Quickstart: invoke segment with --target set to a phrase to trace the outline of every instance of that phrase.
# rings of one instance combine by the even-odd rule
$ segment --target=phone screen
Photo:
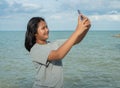
[[[79,16],[81,13],[79,9],[78,12]]]
[[[78,12],[79,16],[81,13],[79,9]],[[81,15],[81,20],[83,20],[83,17]]]

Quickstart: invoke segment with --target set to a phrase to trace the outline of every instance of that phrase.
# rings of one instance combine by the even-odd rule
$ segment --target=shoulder
[[[31,49],[31,51],[35,50],[44,49],[50,45],[50,42],[46,43],[48,44],[42,45],[41,45],[37,43],[35,43]]]
[[[39,46],[36,42],[31,49],[30,52],[30,54],[32,54],[38,51],[39,50]]]
[[[30,55],[34,57],[35,56],[40,56],[41,54],[41,56],[45,54],[43,53],[46,53],[50,51],[51,49],[52,51],[52,46],[51,48],[50,43],[44,45],[36,44],[38,43],[34,44],[35,45],[31,48],[30,52]]]
[[[44,45],[41,45],[37,43],[34,44],[30,51],[31,52],[36,52],[44,50],[43,51],[50,49],[56,49],[63,44],[66,40],[67,39],[57,39],[59,40],[52,41],[48,41],[48,43]]]
[[[51,46],[54,46],[52,42],[48,41],[47,44],[43,45],[41,45],[37,43],[34,44],[30,51],[30,53],[42,51],[44,51],[54,48]]]

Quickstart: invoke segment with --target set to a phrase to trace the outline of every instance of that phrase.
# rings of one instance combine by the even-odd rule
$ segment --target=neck
[[[36,40],[36,44],[37,43],[42,45],[47,44],[47,41],[43,40]]]

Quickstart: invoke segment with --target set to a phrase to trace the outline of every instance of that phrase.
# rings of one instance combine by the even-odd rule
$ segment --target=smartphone
[[[79,16],[81,13],[79,9],[78,12]]]
[[[78,8],[78,13],[80,16],[81,13],[79,9]],[[83,20],[83,17],[81,15],[81,20]]]

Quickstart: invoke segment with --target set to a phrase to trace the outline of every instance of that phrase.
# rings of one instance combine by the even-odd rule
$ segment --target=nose
[[[46,31],[48,34],[49,30],[46,26]]]

